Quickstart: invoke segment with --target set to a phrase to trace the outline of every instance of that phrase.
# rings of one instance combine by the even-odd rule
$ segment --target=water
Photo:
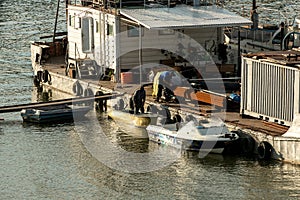
[[[101,163],[91,155],[83,144],[77,132],[73,123],[43,126],[23,124],[19,113],[12,113],[8,114],[1,114],[5,121],[0,122],[0,199],[7,199],[218,199],[300,199],[300,167],[278,162],[260,162],[253,158],[238,156],[232,156],[210,155],[202,159],[192,152],[184,154],[174,163],[159,170],[146,173],[126,173],[112,169]],[[40,35],[52,33],[57,1],[51,0],[44,1],[32,0],[7,1],[3,0],[0,3],[0,74],[0,105],[6,105],[31,102],[37,96],[32,85],[32,75],[30,59],[30,41],[37,40]],[[112,141],[128,151],[137,152],[155,151],[158,147],[154,144],[142,139],[134,139],[119,129],[113,122],[107,121],[105,116],[100,116],[102,125],[108,136]],[[234,9],[240,9],[239,3],[246,5],[246,1],[237,2],[231,1],[227,4]],[[64,13],[60,17],[58,31],[64,31]],[[264,1],[264,4],[271,3],[276,6],[282,1]]]

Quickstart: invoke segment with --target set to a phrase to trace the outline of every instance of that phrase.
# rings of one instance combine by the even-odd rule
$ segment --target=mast
[[[55,42],[56,31],[57,25],[58,16],[59,10],[59,4],[60,0],[57,0],[57,8],[55,22],[54,30],[53,37],[53,42]]]
[[[68,25],[68,6],[70,2],[70,0],[65,0],[65,4],[66,14],[66,21]]]
[[[257,8],[256,4],[256,0],[252,0],[252,9],[250,13],[251,21],[253,22],[252,29],[258,29],[259,18],[258,14],[256,10]]]
[[[255,10],[256,8],[256,0],[253,0],[252,3],[252,10]]]

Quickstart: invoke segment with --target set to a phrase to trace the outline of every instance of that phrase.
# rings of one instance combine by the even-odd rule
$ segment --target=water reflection
[[[300,166],[269,161],[262,163],[251,157],[209,155],[204,158],[199,158],[197,153],[185,153],[175,162],[156,171],[145,173],[126,173],[114,170],[101,163],[90,154],[83,144],[72,123],[53,125],[31,125],[23,124],[19,113],[9,113],[1,115],[5,120],[0,122],[0,199],[300,199]],[[54,19],[48,16],[55,16],[55,1],[1,1],[0,32],[1,37],[0,46],[1,50],[0,59],[1,74],[0,79],[1,105],[28,103],[32,101],[32,85],[29,41],[36,40],[43,33],[52,33]],[[101,122],[109,139],[119,145],[125,150],[141,153],[152,151],[163,147],[153,143],[135,139],[117,128],[113,122],[107,120],[103,117]],[[245,14],[250,14],[251,0],[246,1],[228,1],[226,6],[240,12],[241,5],[245,5]],[[62,11],[59,23],[58,32],[63,31],[65,17]],[[282,1],[263,1],[275,7]],[[43,100],[50,99],[51,95],[45,98],[41,96],[35,99]],[[291,2],[299,9],[299,1]],[[52,98],[57,97],[53,90]],[[273,17],[272,12],[268,17]]]

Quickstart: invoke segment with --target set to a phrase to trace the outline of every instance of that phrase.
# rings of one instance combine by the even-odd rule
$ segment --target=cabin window
[[[96,31],[95,29],[96,33],[99,33],[99,22],[98,21],[94,21],[96,22]]]
[[[139,37],[139,28],[134,26],[127,26],[127,29],[128,37]],[[141,34],[143,37],[144,31],[143,33],[143,29],[140,30],[142,30],[142,34]]]
[[[78,28],[81,28],[81,17],[78,17]]]
[[[82,42],[82,50],[84,53],[88,53],[92,51],[94,47],[94,31],[93,22],[93,18],[89,17],[84,17],[86,18],[82,18],[82,27],[81,32],[82,38],[81,36]]]
[[[75,28],[81,28],[81,17],[76,17],[75,20]]]
[[[163,30],[159,30],[159,35],[174,35],[175,33],[176,32],[172,29],[165,29]]]
[[[38,63],[40,59],[40,54],[36,53],[35,62]]]
[[[107,24],[107,35],[113,35],[113,25],[109,24]]]
[[[74,27],[75,25],[75,16],[69,15],[69,26]]]
[[[69,26],[72,26],[72,17],[73,16],[69,15]]]

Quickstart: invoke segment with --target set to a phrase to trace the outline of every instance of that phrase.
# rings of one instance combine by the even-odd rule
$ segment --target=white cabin
[[[85,65],[91,65],[101,73],[104,73],[106,69],[111,69],[115,75],[115,80],[119,82],[121,73],[131,70],[136,67],[148,65],[164,64],[172,67],[176,65],[202,67],[207,63],[223,64],[227,62],[221,59],[225,58],[220,49],[220,44],[224,44],[224,28],[229,27],[237,27],[253,23],[246,19],[221,8],[215,5],[207,6],[199,6],[195,7],[182,4],[170,7],[154,3],[132,7],[129,3],[127,7],[117,8],[110,8],[101,4],[101,2],[96,1],[88,3],[69,3],[67,8],[68,22],[68,67],[75,67],[80,72]],[[148,71],[142,71],[143,75]]]

